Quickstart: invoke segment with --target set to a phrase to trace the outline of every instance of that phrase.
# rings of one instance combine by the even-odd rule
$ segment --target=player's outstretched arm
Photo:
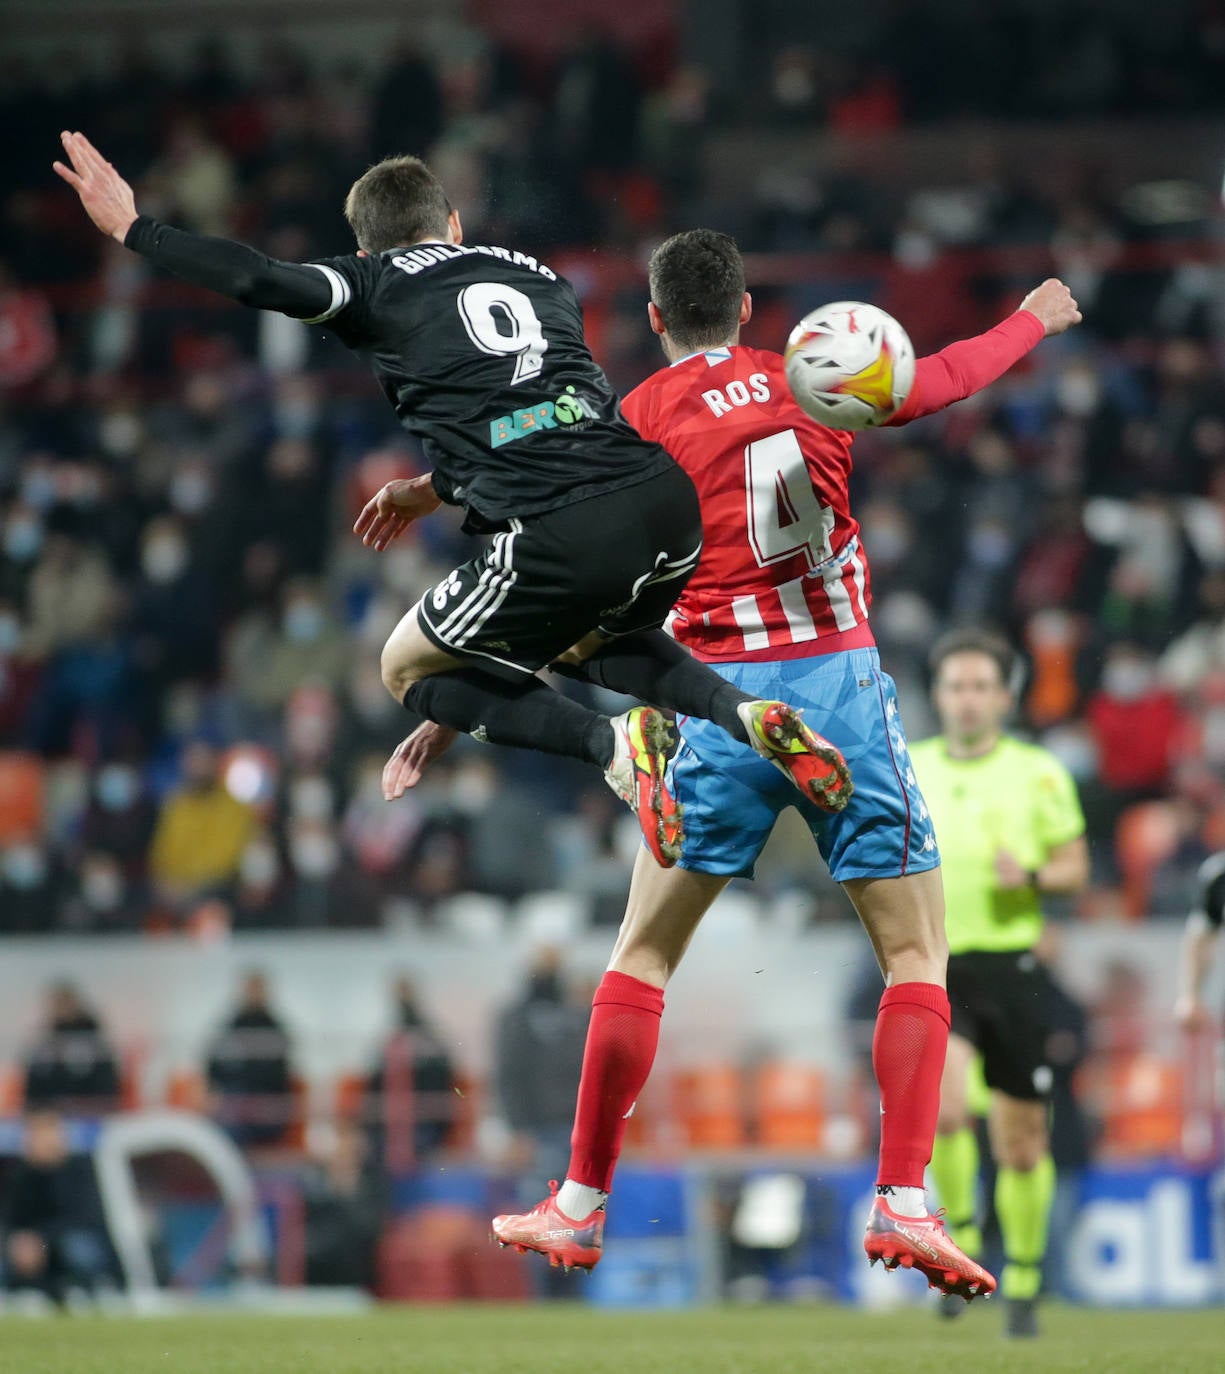
[[[366,546],[381,552],[416,520],[433,512],[442,502],[432,483],[432,473],[415,478],[394,480],[386,484],[364,507],[354,525],[354,531]]]
[[[458,737],[458,731],[431,721],[425,721],[397,746],[383,771],[382,779],[383,793],[386,800],[390,801],[401,797],[406,790],[415,786],[433,761],[447,751]]]
[[[309,322],[334,310],[334,276],[310,265],[280,262],[237,242],[179,231],[138,214],[132,188],[82,133],[63,131],[60,139],[71,166],[56,160],[52,169],[76,191],[93,224],[102,232],[186,280],[252,307],[277,311]]]
[[[1068,286],[1051,277],[1029,293],[1014,313],[986,333],[950,345],[940,352],[917,359],[911,395],[889,424],[896,426],[946,408],[992,384],[1046,337],[1067,331],[1083,318]]]
[[[1212,1026],[1213,1018],[1203,1002],[1203,988],[1212,960],[1217,932],[1204,918],[1202,913],[1194,913],[1187,921],[1180,952],[1178,987],[1174,1008],[1174,1018],[1180,1028],[1189,1033],[1197,1033]]]

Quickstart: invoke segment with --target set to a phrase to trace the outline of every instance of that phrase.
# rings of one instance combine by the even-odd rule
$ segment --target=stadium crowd
[[[428,922],[440,899],[468,889],[509,897],[558,886],[589,896],[598,916],[619,916],[634,829],[598,777],[544,758],[463,746],[395,807],[382,803],[378,778],[387,751],[412,724],[380,685],[376,648],[419,591],[470,549],[445,512],[379,559],[346,533],[358,508],[385,479],[422,463],[360,371],[323,331],[235,310],[148,273],[141,260],[99,240],[48,171],[60,127],[82,127],[139,187],[143,208],[196,230],[232,233],[286,258],[343,251],[349,239],[338,211],[349,180],[370,158],[406,148],[426,150],[465,214],[469,236],[547,253],[585,295],[593,344],[619,386],[632,386],[661,361],[645,324],[641,248],[696,217],[735,231],[753,253],[823,250],[804,273],[762,289],[750,342],[777,347],[797,315],[826,298],[866,296],[897,312],[924,351],[993,323],[1036,277],[969,249],[1023,243],[1073,286],[1088,322],[980,398],[905,431],[860,439],[856,498],[874,574],[875,629],[917,739],[928,731],[924,650],[946,624],[989,621],[1007,630],[1027,653],[1019,721],[1068,762],[1082,786],[1093,841],[1097,902],[1143,913],[1182,910],[1192,865],[1225,841],[1225,405],[1214,272],[1195,257],[1137,258],[1157,238],[1211,232],[1208,190],[1183,185],[1160,218],[1098,185],[1091,170],[1057,199],[988,155],[966,186],[896,185],[844,166],[807,180],[763,162],[751,195],[727,199],[705,175],[704,145],[723,128],[774,123],[866,133],[955,115],[1163,113],[1225,100],[1225,17],[1209,7],[1154,45],[1137,15],[1060,9],[1061,56],[1036,78],[1022,55],[1050,37],[1034,16],[1003,8],[973,34],[1015,52],[1007,80],[959,88],[955,109],[897,41],[895,63],[845,62],[832,82],[828,54],[791,43],[787,5],[770,5],[765,88],[729,105],[710,71],[587,34],[550,66],[525,66],[492,41],[453,33],[444,57],[405,45],[375,74],[309,63],[289,45],[269,42],[245,75],[211,39],[179,70],[128,44],[101,79],[66,58],[53,81],[11,67],[1,94],[6,125],[27,131],[7,144],[0,226],[0,932],[374,926],[405,910]],[[767,890],[812,890],[808,852],[781,845]]]

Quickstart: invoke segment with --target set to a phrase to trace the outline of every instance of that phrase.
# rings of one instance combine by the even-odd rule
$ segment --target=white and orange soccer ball
[[[795,401],[808,415],[823,425],[842,430],[861,430],[883,424],[896,414],[908,397],[914,380],[916,354],[904,328],[889,313],[869,304],[843,300],[823,306],[807,314],[790,334],[784,353],[786,376]]]

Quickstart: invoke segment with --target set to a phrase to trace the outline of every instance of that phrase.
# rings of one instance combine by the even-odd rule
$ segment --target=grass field
[[[13,1317],[0,1322],[0,1370],[5,1374],[362,1374],[727,1374],[1008,1374],[1012,1371],[1090,1371],[1095,1374],[1219,1374],[1225,1367],[1225,1310],[1171,1314],[1053,1309],[1044,1313],[1044,1334],[1039,1341],[1012,1345],[1000,1339],[1000,1310],[989,1306],[946,1324],[925,1310],[879,1315],[819,1307],[713,1309],[679,1313],[614,1313],[567,1307],[380,1309],[366,1315],[317,1318],[221,1316],[146,1319],[79,1317],[33,1320]]]

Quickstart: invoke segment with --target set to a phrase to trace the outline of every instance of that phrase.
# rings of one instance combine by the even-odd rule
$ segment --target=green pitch
[[[704,1374],[1008,1374],[1012,1371],[1085,1371],[1100,1374],[1218,1374],[1225,1365],[1225,1311],[1172,1314],[1051,1310],[1044,1313],[1045,1335],[1021,1347],[1000,1339],[1000,1308],[990,1305],[944,1324],[928,1309],[881,1316],[820,1307],[714,1309],[680,1313],[597,1312],[571,1307],[381,1309],[367,1315],[314,1318],[239,1316],[156,1319],[105,1318],[7,1319],[0,1321],[0,1370],[5,1374],[350,1374]]]

